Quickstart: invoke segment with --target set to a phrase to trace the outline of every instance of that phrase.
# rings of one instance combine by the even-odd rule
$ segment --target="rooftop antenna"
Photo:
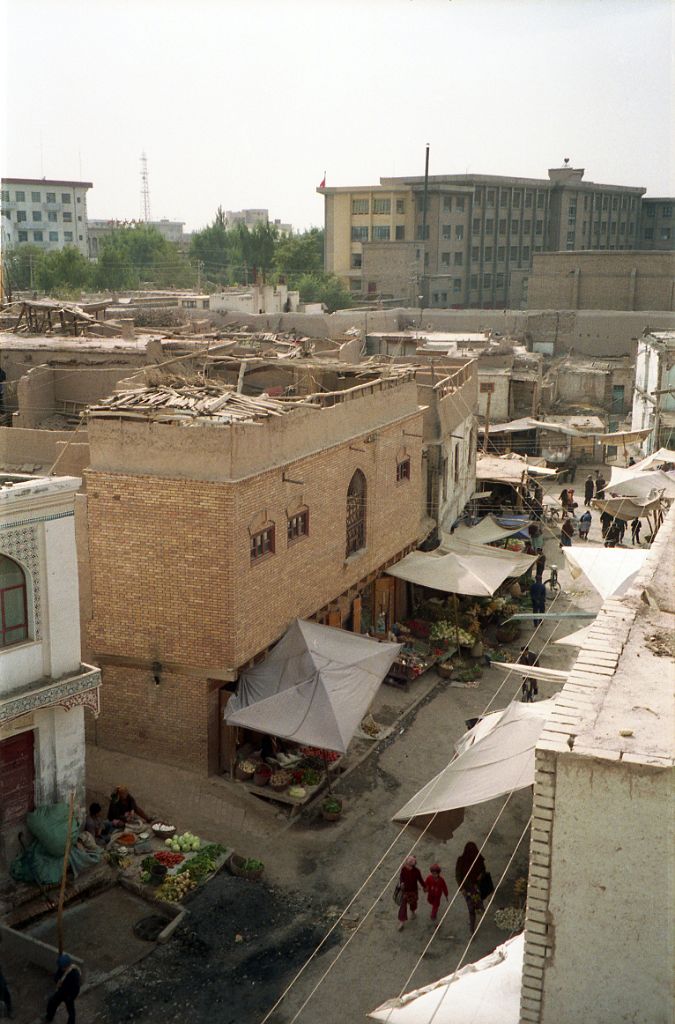
[[[141,188],[142,210],[142,218],[145,223],[149,222],[151,216],[150,211],[150,197],[148,176],[147,157],[144,150],[140,158],[141,166]]]

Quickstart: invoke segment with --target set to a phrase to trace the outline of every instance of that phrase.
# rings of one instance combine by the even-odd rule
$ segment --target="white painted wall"
[[[562,756],[558,758],[549,899],[555,954],[545,969],[541,1024],[672,1024],[672,966],[675,961],[674,933],[672,927],[673,879],[670,872],[672,837],[672,772],[636,765]]]
[[[443,445],[447,469],[446,500],[442,501],[443,489],[441,489],[441,506],[439,520],[444,530],[449,530],[468,502],[475,488],[475,466],[476,460],[475,431],[472,442],[471,431],[474,419],[472,414],[452,430],[455,437],[446,437]],[[457,468],[457,480],[455,474],[455,464]]]

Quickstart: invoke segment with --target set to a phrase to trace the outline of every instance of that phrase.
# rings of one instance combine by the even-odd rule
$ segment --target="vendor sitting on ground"
[[[125,786],[118,786],[112,794],[108,810],[108,820],[113,824],[122,824],[130,818],[136,816],[147,822],[151,821],[150,816],[143,811]]]
[[[99,803],[93,802],[90,806],[85,821],[84,830],[92,835],[98,845],[105,845],[112,828],[110,821],[104,820],[102,814],[102,808]]]

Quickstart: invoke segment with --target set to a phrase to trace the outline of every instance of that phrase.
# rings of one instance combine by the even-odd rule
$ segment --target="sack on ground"
[[[490,872],[485,871],[478,882],[481,899],[487,899],[494,891],[494,884]]]

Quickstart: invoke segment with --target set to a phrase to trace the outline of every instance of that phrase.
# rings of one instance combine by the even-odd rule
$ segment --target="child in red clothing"
[[[442,896],[443,894],[448,900],[448,889],[445,881],[441,874],[441,866],[436,863],[431,865],[430,869],[430,873],[426,879],[424,884],[427,894],[427,899],[431,906],[431,921],[436,919]]]

